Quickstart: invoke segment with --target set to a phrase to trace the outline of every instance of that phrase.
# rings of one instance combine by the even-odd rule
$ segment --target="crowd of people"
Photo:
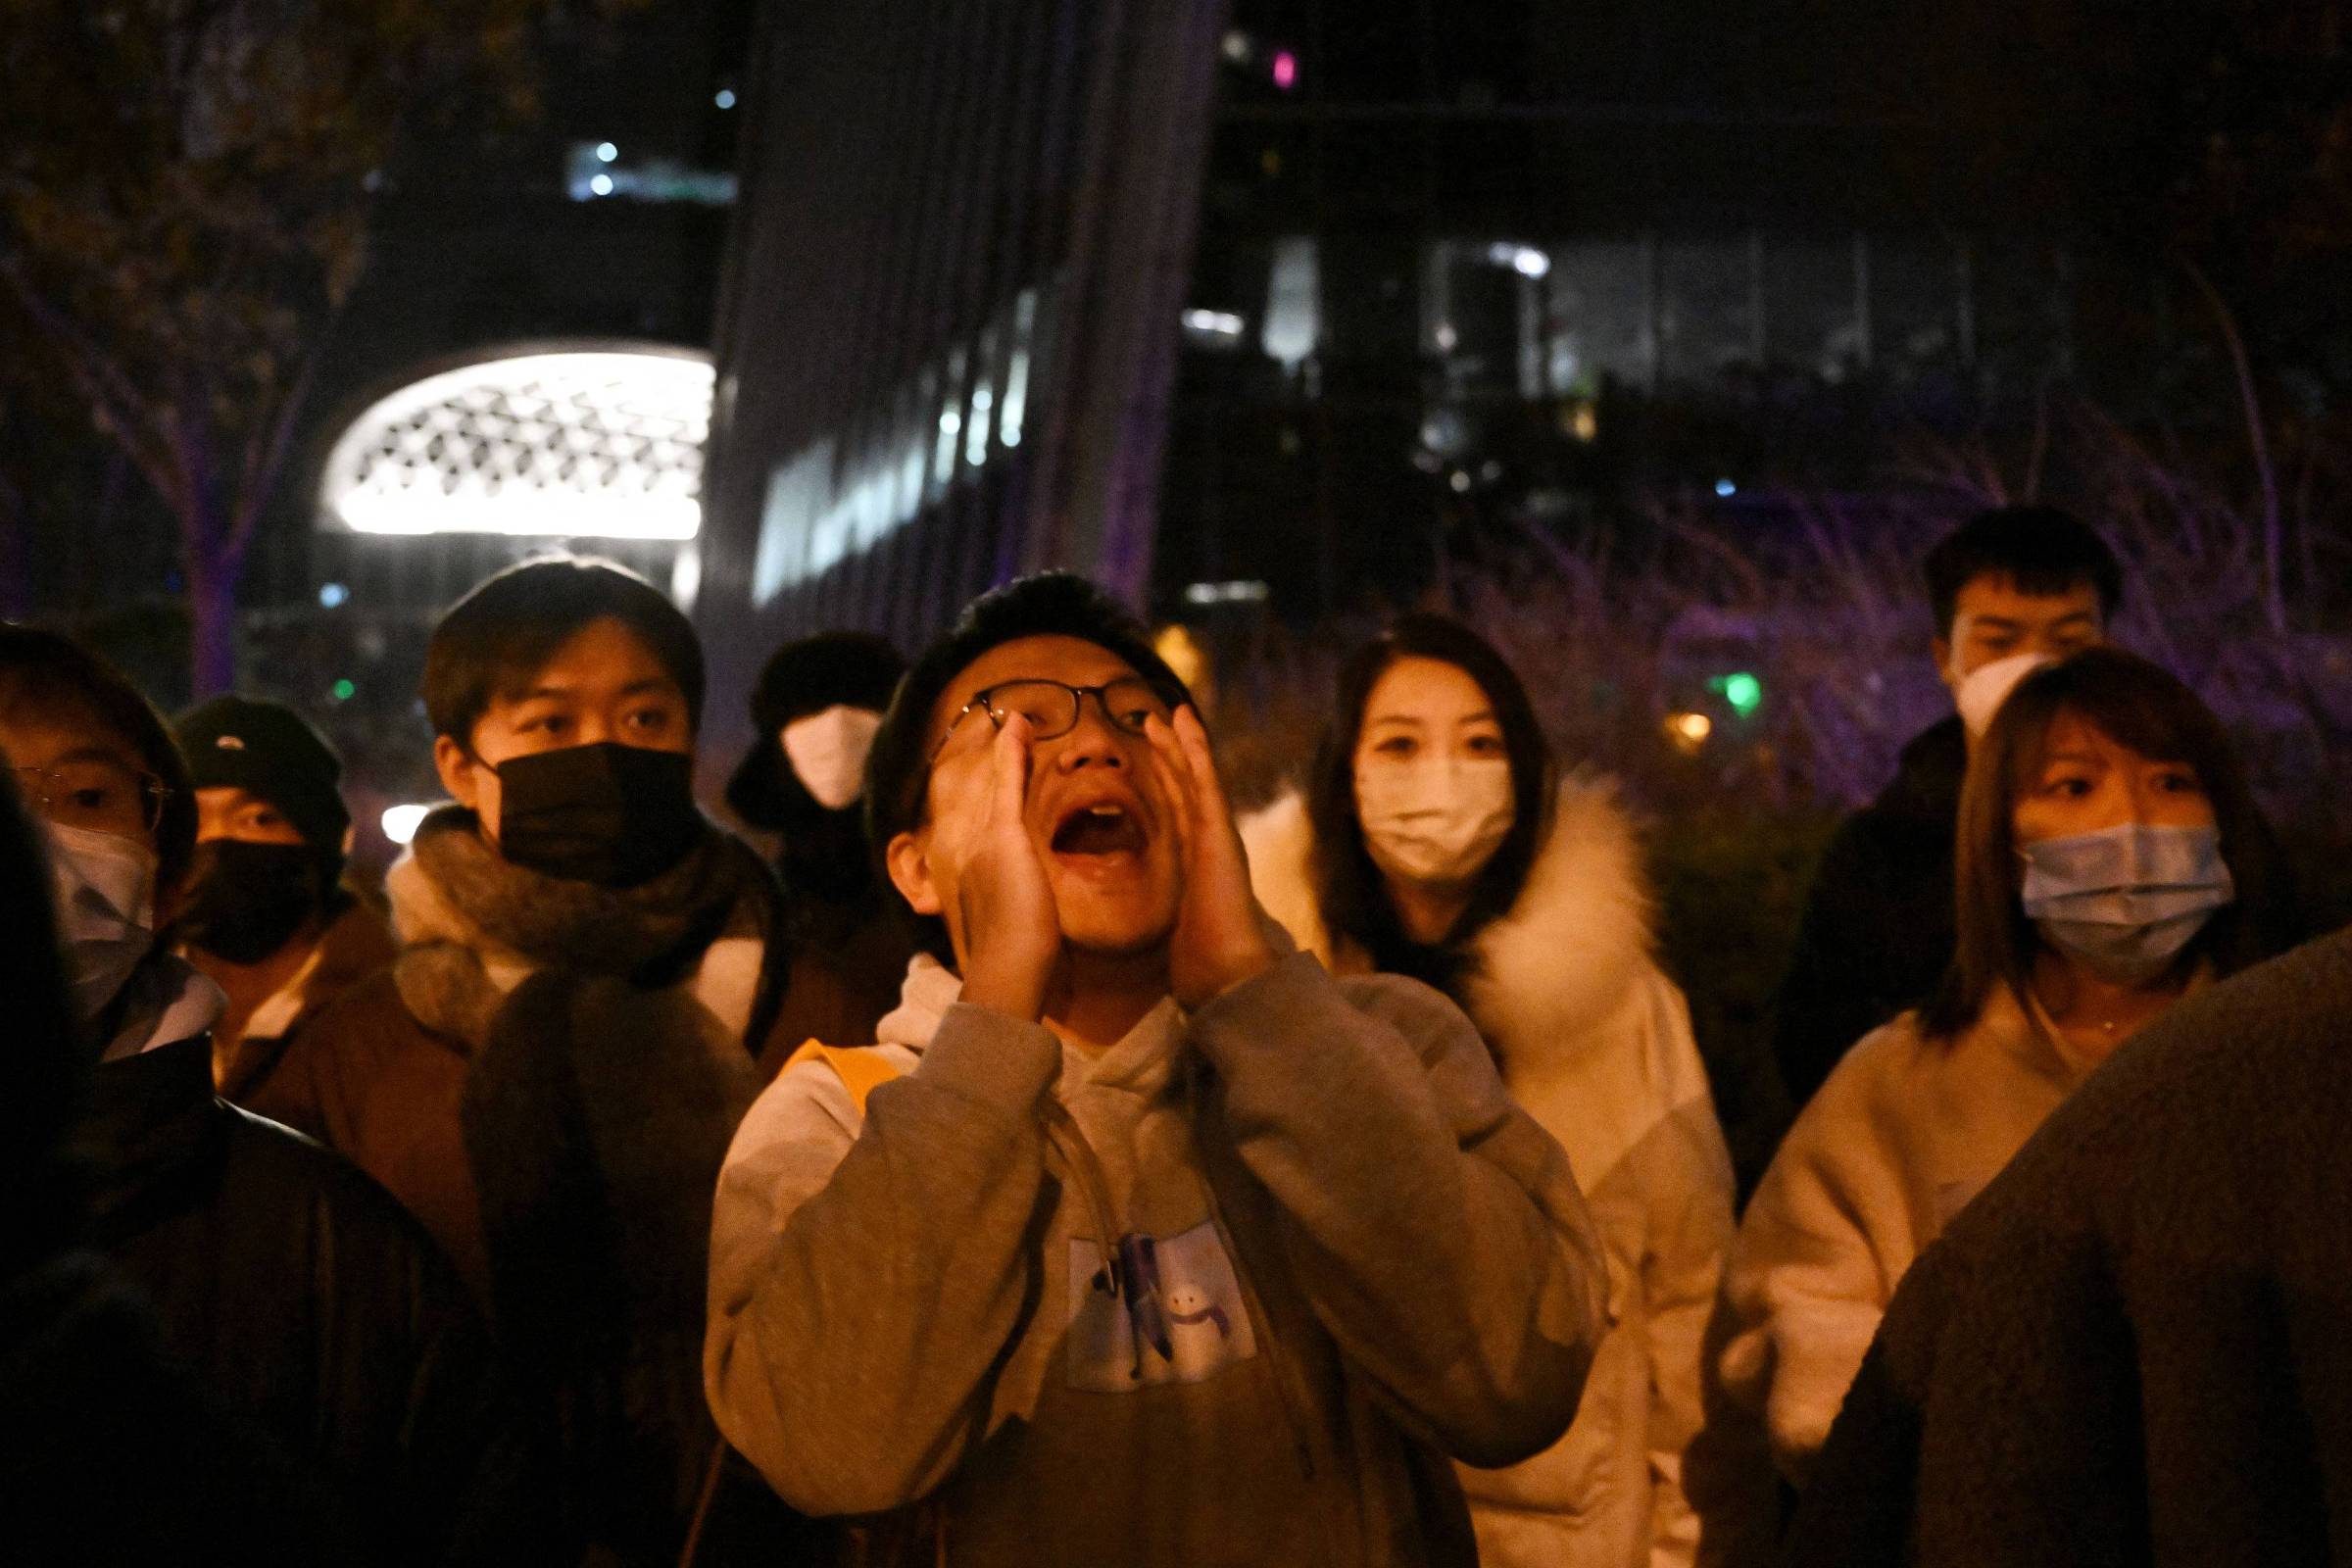
[[[1777,1065],[1801,1111],[1743,1205],[1681,990],[1661,967],[1637,815],[1610,780],[1554,755],[1518,669],[1460,621],[1409,613],[1342,662],[1326,730],[1280,799],[1237,812],[1193,694],[1129,612],[1082,578],[1050,572],[993,590],[910,661],[877,637],[831,632],[778,649],[751,697],[756,741],[722,790],[736,832],[698,804],[705,660],[693,625],[654,586],[607,562],[547,557],[486,579],[437,623],[420,691],[446,793],[377,889],[355,874],[336,752],[292,709],[226,695],[168,721],[119,671],[57,632],[0,626],[0,889],[21,1091],[0,1106],[0,1527],[69,1562],[1494,1565],[2321,1561],[2351,1550],[2352,1241],[2341,1138],[2352,949],[2303,932],[2290,873],[2218,718],[2171,672],[2108,642],[2123,577],[2094,529],[2045,507],[1972,517],[1925,562],[1933,649],[1957,711],[1913,742],[1887,794],[1840,827],[1820,866],[1778,1012]]]

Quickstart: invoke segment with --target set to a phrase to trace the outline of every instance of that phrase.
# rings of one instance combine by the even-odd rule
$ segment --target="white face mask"
[[[1993,661],[1978,667],[1961,680],[1956,693],[1956,706],[1971,740],[1984,736],[2011,691],[2035,669],[2055,662],[2046,653],[2029,652]]]
[[[154,944],[154,898],[159,859],[154,849],[114,834],[45,822],[60,947],[79,1015],[86,1023],[103,1011],[149,954]]]
[[[1406,761],[1368,760],[1359,764],[1354,778],[1357,809],[1371,858],[1384,873],[1414,883],[1456,886],[1476,876],[1509,832],[1515,820],[1513,782],[1507,760],[1421,758]]]
[[[780,742],[793,770],[812,797],[827,809],[839,809],[857,801],[862,790],[864,764],[883,715],[869,709],[838,705],[790,722],[780,732]]]

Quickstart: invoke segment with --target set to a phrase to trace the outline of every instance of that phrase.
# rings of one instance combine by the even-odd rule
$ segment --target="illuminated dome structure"
[[[710,426],[713,377],[708,355],[657,345],[598,343],[513,350],[428,374],[376,401],[356,418],[330,450],[320,483],[321,525],[375,535],[486,534],[547,538],[687,541],[701,531],[704,448]]]

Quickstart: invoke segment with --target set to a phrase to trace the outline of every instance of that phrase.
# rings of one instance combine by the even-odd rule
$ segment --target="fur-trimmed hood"
[[[1476,937],[1463,1001],[1506,1065],[1541,1068],[1594,1041],[1653,973],[1653,908],[1637,833],[1612,780],[1578,774],[1562,781],[1554,797],[1552,819],[1517,902]],[[1318,905],[1311,870],[1314,836],[1303,797],[1293,791],[1240,823],[1258,899],[1272,916],[1334,970],[1362,968],[1362,954],[1337,952]]]

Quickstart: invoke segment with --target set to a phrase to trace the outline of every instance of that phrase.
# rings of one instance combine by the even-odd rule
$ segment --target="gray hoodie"
[[[1472,1564],[1476,1553],[1446,1455],[1495,1466],[1541,1451],[1566,1427],[1607,1316],[1605,1264],[1564,1154],[1504,1094],[1481,1039],[1450,1002],[1389,976],[1338,982],[1301,954],[1187,1016],[1169,1002],[1100,1055],[1065,1047],[1049,1029],[953,1002],[954,977],[918,968],[881,1050],[906,1075],[875,1090],[862,1117],[836,1071],[812,1058],[779,1076],[738,1130],[717,1189],[706,1382],[720,1427],[794,1506],[815,1514],[875,1514],[928,1499],[925,1545],[957,1564]],[[1107,1242],[1125,1260],[1121,1291],[1102,1266]]]

